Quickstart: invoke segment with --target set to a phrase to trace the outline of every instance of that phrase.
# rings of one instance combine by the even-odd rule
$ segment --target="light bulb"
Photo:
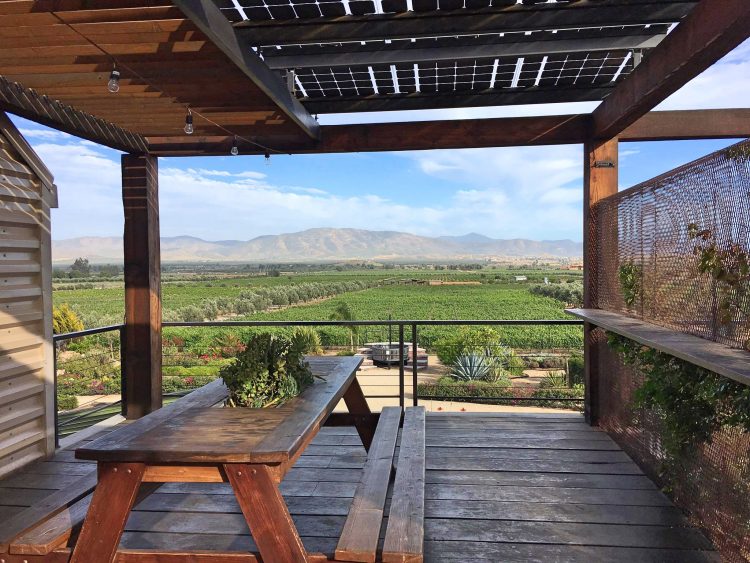
[[[113,69],[110,76],[108,83],[108,88],[109,92],[113,93],[117,93],[119,91],[120,87],[119,81],[120,77],[120,72],[114,69]]]
[[[193,123],[193,118],[192,114],[189,109],[185,119],[185,121],[184,132],[189,135],[193,134],[194,130]]]
[[[237,141],[237,138],[235,137],[233,144],[231,148],[231,155],[236,156],[240,153],[239,152]]]
[[[265,153],[265,162],[266,166],[270,166],[271,162],[270,161],[270,153],[271,152],[267,151]]]

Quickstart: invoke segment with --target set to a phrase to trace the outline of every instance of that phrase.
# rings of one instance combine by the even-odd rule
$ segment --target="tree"
[[[329,318],[330,320],[339,321],[355,321],[356,317],[347,302],[342,301],[337,303]],[[355,343],[359,327],[355,325],[348,325],[347,328],[350,333],[350,344],[353,352],[355,348]]]
[[[76,259],[71,267],[71,272],[77,274],[77,277],[89,277],[91,269],[89,262],[87,258],[80,257]]]
[[[84,324],[75,312],[67,304],[63,304],[58,307],[53,307],[53,333],[58,334],[80,331],[84,329]]]

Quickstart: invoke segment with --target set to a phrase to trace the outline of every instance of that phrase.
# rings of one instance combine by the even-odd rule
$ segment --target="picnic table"
[[[279,489],[279,483],[331,414],[338,402],[343,398],[353,419],[359,421],[358,430],[367,448],[373,431],[367,424],[371,413],[355,375],[363,359],[355,357],[310,358],[310,365],[316,377],[315,383],[297,397],[280,407],[263,409],[194,407],[165,418],[157,411],[76,450],[76,458],[97,461],[98,483],[71,559],[72,563],[104,563],[114,561],[127,518],[136,501],[142,483],[188,482],[230,482],[264,563],[308,561],[308,557]]]

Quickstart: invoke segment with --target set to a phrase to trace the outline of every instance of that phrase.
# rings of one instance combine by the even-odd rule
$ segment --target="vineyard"
[[[162,285],[165,321],[202,321],[219,319],[261,321],[330,321],[344,304],[355,320],[512,320],[567,319],[558,285],[578,289],[578,273],[533,270],[519,275],[518,270],[483,270],[470,272],[388,271],[359,271],[286,274],[275,276],[235,276],[185,275],[171,277]],[[219,370],[252,333],[269,329],[254,327],[164,327],[164,391],[179,391],[204,384],[217,376]],[[58,357],[60,408],[74,408],[80,396],[120,393],[119,333],[109,333],[69,342]],[[475,343],[475,348],[511,349],[534,370],[533,357],[570,357],[582,349],[581,326],[528,325],[524,326],[493,326],[490,337]],[[123,322],[123,291],[116,280],[106,280],[100,287],[96,281],[80,289],[57,289],[54,293],[55,306],[66,304],[81,317],[86,328]],[[352,345],[398,339],[398,328],[385,326],[360,326],[355,331],[339,326],[317,326],[320,343],[332,353],[351,353]],[[419,326],[417,337],[419,347],[439,356],[446,354],[446,342],[464,330],[455,326]],[[426,280],[471,281],[475,285],[428,285]],[[443,382],[435,389],[424,387],[424,394],[451,391]],[[549,296],[536,289],[545,278],[551,281]],[[484,395],[500,392],[493,383],[492,389],[475,388]],[[411,341],[411,326],[406,326],[405,340]],[[490,334],[478,328],[469,330],[478,335]],[[288,332],[292,329],[276,328],[272,331]],[[466,394],[464,387],[452,391]],[[548,367],[558,369],[565,363]],[[515,281],[521,275],[527,279]]]

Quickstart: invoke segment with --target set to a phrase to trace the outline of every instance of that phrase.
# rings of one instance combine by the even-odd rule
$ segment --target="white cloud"
[[[551,238],[581,238],[582,180],[583,164],[582,149],[578,146],[557,146],[553,147],[529,147],[455,150],[403,153],[405,157],[414,160],[421,171],[429,175],[465,186],[457,191],[447,211],[447,220],[443,230],[449,234],[458,234],[473,231],[500,237],[516,237],[539,238],[541,232]]]

